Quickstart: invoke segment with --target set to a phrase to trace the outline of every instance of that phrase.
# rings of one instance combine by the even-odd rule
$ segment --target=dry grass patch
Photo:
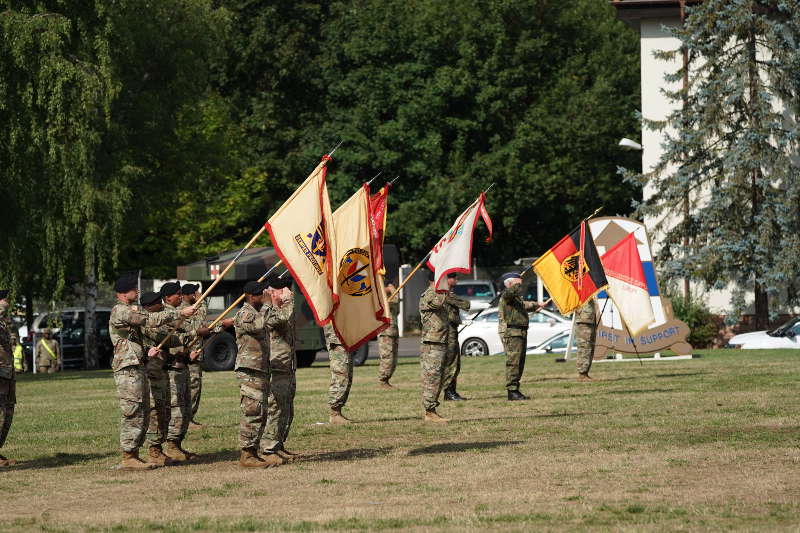
[[[243,471],[236,466],[237,388],[232,373],[206,374],[200,417],[209,427],[190,434],[185,447],[202,454],[199,464],[131,474],[110,469],[118,459],[116,402],[109,372],[69,373],[53,377],[23,376],[18,387],[19,406],[6,453],[22,462],[17,468],[0,473],[1,531],[323,531],[377,530],[442,531],[775,529],[797,529],[800,495],[796,354],[792,352],[714,351],[692,361],[597,365],[593,373],[603,380],[589,385],[574,381],[574,365],[555,364],[550,357],[529,359],[522,389],[533,396],[533,401],[508,403],[502,386],[504,369],[502,357],[465,358],[459,389],[470,401],[443,404],[441,412],[454,420],[444,427],[422,424],[418,364],[415,359],[402,359],[395,378],[398,391],[378,390],[374,362],[358,369],[347,412],[358,423],[334,428],[326,422],[327,366],[317,366],[299,371],[295,422],[288,448],[306,453],[303,461],[264,472]]]

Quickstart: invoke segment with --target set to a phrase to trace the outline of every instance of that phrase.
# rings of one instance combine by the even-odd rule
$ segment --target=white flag
[[[472,248],[474,232],[480,214],[489,231],[487,242],[492,238],[492,223],[485,206],[485,193],[481,193],[478,199],[458,217],[456,222],[432,250],[427,265],[435,273],[436,291],[448,291],[446,280],[446,275],[453,272],[469,274],[472,268]]]

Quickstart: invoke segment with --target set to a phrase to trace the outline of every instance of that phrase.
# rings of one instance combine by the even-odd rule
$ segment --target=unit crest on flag
[[[578,282],[580,277],[579,274],[580,252],[576,252],[563,260],[561,264],[561,275],[566,281],[573,282]],[[588,274],[590,270],[587,262],[583,262],[583,275]]]
[[[306,233],[305,236],[298,234],[294,237],[295,241],[302,252],[314,268],[318,274],[322,274],[325,268],[325,260],[327,252],[324,229],[324,220],[317,227],[313,233]]]
[[[339,286],[345,293],[354,296],[363,296],[369,294],[372,289],[368,268],[370,268],[369,251],[361,248],[353,248],[346,252],[340,261],[338,279]]]

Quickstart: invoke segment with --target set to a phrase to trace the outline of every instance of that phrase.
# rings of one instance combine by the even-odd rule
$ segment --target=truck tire
[[[216,371],[233,370],[237,354],[237,347],[234,336],[229,333],[223,331],[215,336],[210,342],[208,347],[204,350],[202,366],[205,370],[212,371]]]
[[[303,368],[310,367],[316,359],[317,354],[317,350],[302,350],[296,352],[297,360],[297,367]]]
[[[369,343],[366,343],[357,350],[352,354],[353,364],[355,366],[362,366],[366,361],[368,357],[369,351]]]

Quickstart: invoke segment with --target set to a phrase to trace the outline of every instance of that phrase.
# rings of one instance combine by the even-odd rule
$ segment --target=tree
[[[178,111],[204,90],[206,70],[225,16],[207,0],[147,2],[121,1],[110,7],[103,1],[76,3],[54,0],[32,3],[7,0],[3,3],[0,70],[0,119],[8,126],[0,135],[0,158],[4,163],[4,185],[14,192],[7,227],[21,229],[4,234],[4,250],[22,250],[21,255],[0,255],[0,268],[6,281],[17,287],[24,284],[26,295],[60,293],[70,272],[86,284],[86,366],[96,366],[94,303],[97,278],[114,271],[120,248],[141,193],[152,189],[159,178],[160,165],[167,161],[164,148],[173,138]]]
[[[788,287],[790,299],[796,299],[798,236],[798,200],[800,196],[800,174],[791,157],[798,152],[798,79],[800,24],[800,4],[796,1],[760,0],[707,0],[690,8],[685,26],[673,31],[690,53],[689,90],[667,91],[672,101],[680,104],[665,122],[646,121],[647,126],[664,132],[667,147],[653,171],[635,178],[655,189],[655,193],[638,206],[638,213],[657,221],[654,230],[662,234],[659,256],[665,279],[690,277],[717,288],[732,283],[753,286],[756,328],[766,329],[769,311],[768,298]],[[687,197],[690,205],[689,216],[676,224],[675,211]],[[659,57],[672,60],[679,51],[660,52]],[[682,69],[666,79],[676,82],[683,74]],[[688,248],[682,242],[687,233],[691,239]]]

